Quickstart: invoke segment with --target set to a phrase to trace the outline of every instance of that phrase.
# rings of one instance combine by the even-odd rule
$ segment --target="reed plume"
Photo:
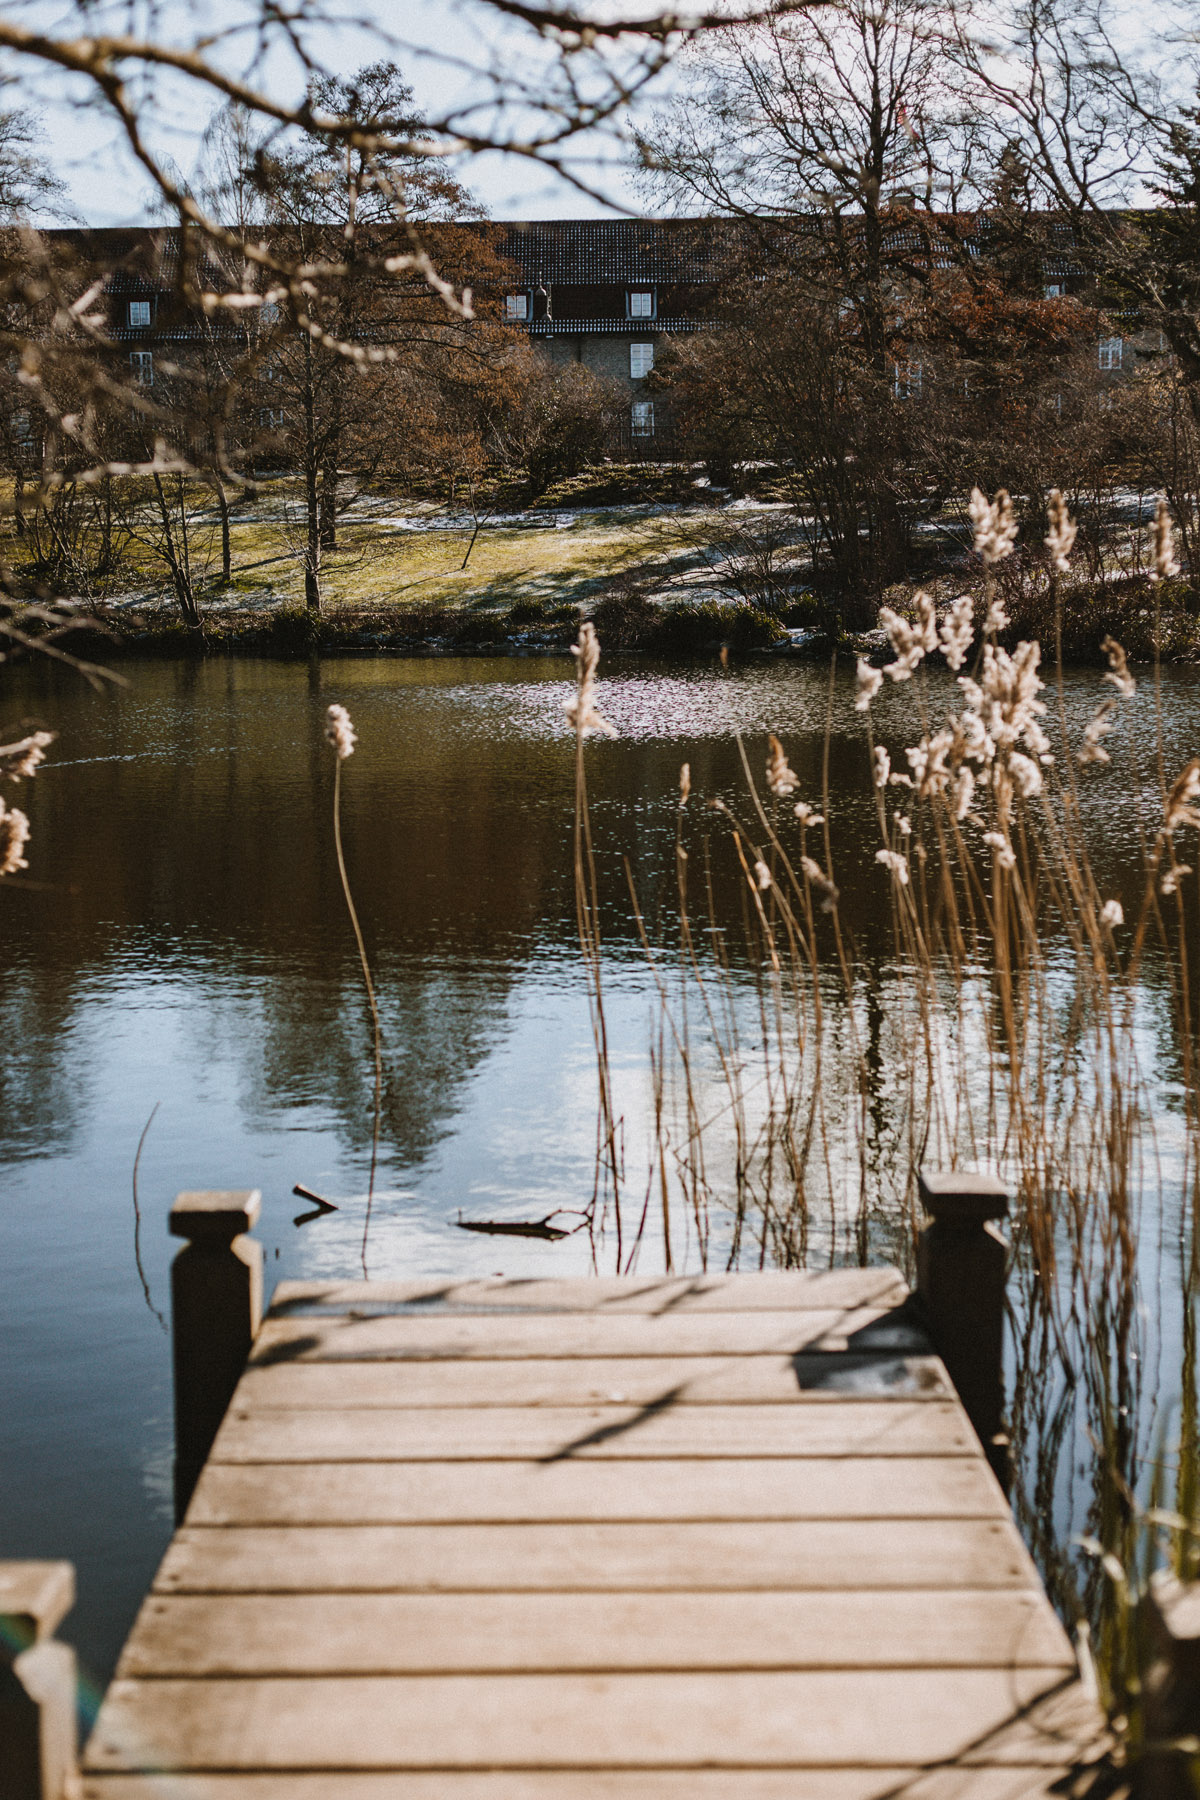
[[[30,822],[25,812],[7,804],[0,795],[0,879],[15,874],[29,866],[24,852],[30,837]],[[39,730],[7,745],[0,745],[0,778],[14,782],[32,777],[44,759],[46,749],[54,740],[54,733]]]

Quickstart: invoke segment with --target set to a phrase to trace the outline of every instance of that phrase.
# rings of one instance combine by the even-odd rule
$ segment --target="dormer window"
[[[919,359],[909,359],[895,361],[893,372],[893,392],[897,398],[914,398],[920,396],[923,385],[923,364]]]
[[[525,322],[529,316],[529,302],[527,293],[510,293],[505,296],[505,317],[508,322]]]
[[[151,304],[149,300],[136,300],[128,302],[128,322],[131,327],[148,327],[151,322]]]
[[[635,319],[648,319],[655,317],[655,300],[654,291],[647,289],[631,289],[628,296],[629,317]]]

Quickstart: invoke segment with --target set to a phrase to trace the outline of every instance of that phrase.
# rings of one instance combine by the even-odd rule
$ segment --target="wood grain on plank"
[[[93,1768],[235,1769],[573,1767],[680,1767],[863,1766],[946,1761],[1062,1764],[1074,1743],[1095,1735],[1095,1713],[1058,1667],[1046,1670],[944,1670],[934,1682],[925,1670],[441,1676],[114,1681],[88,1752]]]
[[[887,1520],[875,1521],[629,1524],[451,1525],[181,1529],[172,1541],[155,1579],[155,1592],[185,1592],[661,1590],[1031,1587],[1037,1579],[1010,1520]]]
[[[889,1268],[843,1269],[828,1271],[769,1271],[686,1277],[595,1277],[556,1280],[499,1278],[465,1281],[359,1282],[281,1281],[272,1298],[272,1312],[313,1305],[347,1309],[371,1305],[456,1306],[467,1308],[521,1308],[579,1312],[626,1312],[784,1310],[895,1306],[905,1300],[909,1289],[898,1271]]]
[[[488,1360],[539,1357],[630,1357],[785,1354],[817,1349],[928,1352],[927,1342],[910,1322],[878,1308],[850,1308],[809,1311],[748,1311],[722,1315],[678,1310],[659,1315],[580,1312],[478,1315],[289,1316],[268,1318],[256,1339],[250,1365],[283,1361],[464,1358]]]
[[[916,1517],[1011,1518],[1006,1501],[982,1456],[941,1458],[713,1459],[703,1465],[672,1460],[471,1463],[207,1464],[187,1515],[190,1525],[344,1524],[572,1520],[766,1519]]]
[[[457,1460],[676,1457],[684,1458],[927,1455],[977,1455],[978,1443],[958,1404],[934,1401],[830,1401],[820,1406],[780,1405],[675,1407],[668,1395],[648,1407],[506,1408],[245,1409],[236,1394],[210,1454],[218,1462]]]
[[[1063,1768],[1013,1765],[921,1771],[915,1768],[767,1770],[642,1770],[573,1772],[526,1770],[456,1772],[452,1791],[443,1772],[330,1773],[162,1775],[85,1774],[83,1800],[1064,1800]]]
[[[940,1360],[933,1356],[769,1355],[739,1357],[523,1359],[476,1362],[365,1362],[348,1382],[343,1363],[281,1361],[249,1368],[237,1394],[243,1407],[512,1406],[569,1406],[611,1403],[645,1405],[670,1392],[674,1404],[753,1403],[864,1397],[953,1398],[953,1391]]]
[[[417,1672],[730,1668],[1052,1666],[1074,1669],[1074,1657],[1065,1633],[1040,1596],[1030,1590],[917,1592],[640,1594],[342,1595],[151,1596],[144,1605],[117,1671],[123,1678],[410,1673]]]

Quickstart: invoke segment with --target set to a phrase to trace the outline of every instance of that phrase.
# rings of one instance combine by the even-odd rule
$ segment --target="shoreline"
[[[80,620],[66,640],[71,650],[100,661],[161,657],[257,656],[302,661],[309,657],[364,654],[423,658],[469,656],[569,656],[583,613],[572,606],[532,621],[521,606],[506,614],[458,609],[416,609],[407,616],[344,608],[317,614],[290,607],[204,614],[200,631],[189,628],[179,616],[138,617],[109,611],[101,604]],[[707,656],[721,653],[825,658],[836,640],[825,630],[788,628],[772,615],[738,604],[707,601],[682,604],[635,619],[605,619],[602,606],[592,615],[608,654]],[[852,646],[861,649],[865,640],[855,639]]]
[[[159,658],[259,657],[283,661],[356,655],[422,659],[465,657],[568,658],[584,611],[558,607],[547,617],[531,620],[528,605],[507,612],[417,608],[406,614],[345,607],[316,614],[292,607],[205,613],[200,632],[165,611],[150,618],[106,609],[102,602],[66,633],[64,648],[100,663]],[[600,605],[590,612],[606,655],[645,655],[685,662],[717,656],[827,662],[835,651],[882,667],[892,656],[882,629],[841,633],[820,625],[789,627],[778,616],[742,603],[705,600],[643,609]],[[1100,640],[1109,633],[1120,635],[1120,622],[1101,615],[1063,644],[1063,667],[1104,666]],[[1164,618],[1158,660],[1182,667],[1200,663],[1194,618]],[[1126,643],[1130,663],[1141,666],[1155,661],[1154,645],[1136,628]],[[1014,626],[1001,640],[1009,649],[1022,637],[1040,635],[1032,620],[1024,630]],[[941,665],[941,652],[933,652],[930,662]],[[1185,619],[1193,630],[1178,633]]]

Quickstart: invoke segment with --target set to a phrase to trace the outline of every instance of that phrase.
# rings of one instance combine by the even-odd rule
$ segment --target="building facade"
[[[632,448],[647,453],[669,440],[670,423],[664,402],[646,385],[664,340],[701,329],[711,318],[723,279],[729,278],[744,249],[740,228],[732,220],[567,220],[502,222],[498,227],[497,251],[514,273],[503,299],[503,315],[508,323],[525,328],[533,342],[557,364],[579,363],[600,377],[624,384],[629,395],[628,434]]]

